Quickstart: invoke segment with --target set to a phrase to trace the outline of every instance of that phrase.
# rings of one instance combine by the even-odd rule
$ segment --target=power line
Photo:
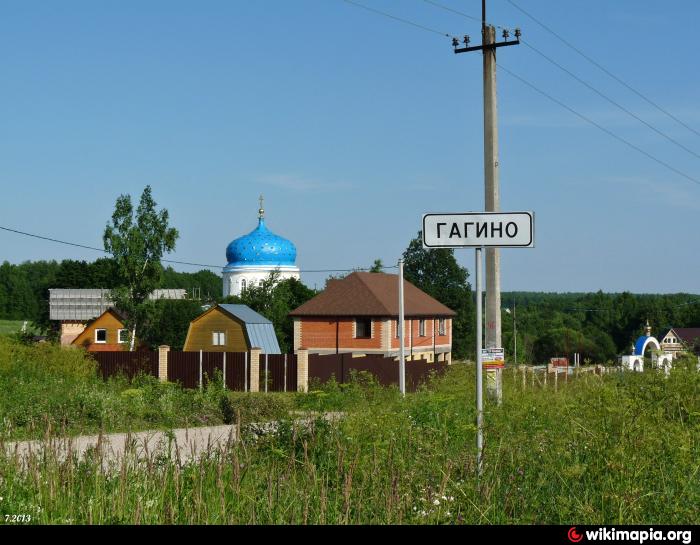
[[[342,0],[349,4],[383,16],[424,30],[441,36],[452,37],[450,34],[442,32],[404,18],[399,17],[383,11],[373,8],[352,0]]]
[[[422,0],[425,2],[439,8],[452,13],[460,15],[464,17],[481,23],[481,19],[475,16],[470,15],[460,11],[447,6],[441,4],[432,0]],[[495,25],[499,28],[503,28],[501,26]]]
[[[649,104],[696,135],[700,136],[700,132],[690,126],[630,85],[604,67],[553,30],[521,7],[512,0],[506,0],[513,6],[563,43],[606,74],[613,79],[644,100]]]
[[[695,152],[646,121],[614,100],[609,97],[601,91],[585,81],[553,59],[521,38],[521,42],[533,51],[558,68],[580,83],[600,96],[611,104],[669,141],[700,160],[700,154]]]
[[[653,125],[620,104],[595,87],[584,80],[562,65],[529,43],[521,37],[520,42],[580,83],[600,96],[611,104],[619,109],[683,150],[697,158],[700,159],[700,154],[687,147]],[[481,21],[476,17],[471,15],[444,5],[433,0],[423,0],[424,2],[444,10],[472,20]],[[511,1],[510,3],[541,25],[548,31],[554,34],[571,47],[573,47],[556,33],[535,19],[520,8]],[[506,28],[499,25],[494,25],[498,28]]]
[[[110,255],[114,255],[103,249],[82,244],[65,241],[41,235],[34,234],[2,226],[0,226],[0,230],[11,232],[17,234],[61,244],[95,251]],[[367,271],[372,267],[367,268],[343,269],[315,269],[301,270],[298,272],[307,273],[323,273],[344,272]],[[165,259],[161,259],[161,262],[175,264],[199,267],[221,269],[222,265],[214,265],[188,262]],[[382,266],[381,269],[397,269],[397,265],[391,266]]]
[[[554,97],[500,64],[497,65],[506,72],[543,96],[554,102],[588,123],[594,126],[605,133],[652,160],[679,175],[696,184],[700,185],[700,180],[689,175],[658,158],[608,129]]]

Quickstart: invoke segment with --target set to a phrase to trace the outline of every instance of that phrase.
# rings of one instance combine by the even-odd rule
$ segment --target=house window
[[[226,344],[225,337],[225,333],[223,332],[213,332],[212,343],[215,346],[223,346]]]
[[[107,342],[107,330],[105,329],[96,329],[95,332],[95,343],[99,343],[104,344]]]
[[[399,320],[395,320],[395,338],[400,338],[399,324]]]
[[[355,338],[371,338],[371,326],[372,322],[371,318],[357,318],[355,321]]]
[[[439,322],[438,330],[438,334],[442,336],[446,335],[446,320],[444,319],[440,319]]]
[[[121,344],[128,343],[129,339],[128,329],[119,329],[118,332],[118,342]]]
[[[420,319],[419,322],[419,336],[421,337],[425,337],[426,335],[425,330],[426,320],[424,319]]]
[[[246,281],[247,280],[243,279],[241,281],[241,291],[245,290],[246,288]]]

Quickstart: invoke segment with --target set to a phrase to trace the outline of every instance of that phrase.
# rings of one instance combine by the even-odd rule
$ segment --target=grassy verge
[[[10,440],[43,438],[47,433],[55,435],[73,435],[195,426],[214,425],[232,422],[236,414],[240,414],[243,422],[266,420],[285,417],[293,406],[293,394],[264,395],[227,392],[217,382],[203,391],[184,389],[175,384],[165,384],[150,376],[141,376],[131,381],[118,377],[105,381],[96,375],[95,362],[80,350],[66,350],[50,344],[26,346],[7,338],[0,337],[0,438]]]
[[[472,366],[454,365],[446,375],[403,400],[395,388],[381,388],[363,375],[354,384],[317,386],[312,394],[286,397],[296,408],[316,410],[347,410],[347,417],[338,422],[317,421],[311,429],[300,428],[285,418],[276,435],[252,436],[187,465],[154,454],[147,460],[124,459],[107,471],[98,460],[60,462],[50,456],[35,460],[25,472],[13,458],[0,458],[0,513],[27,513],[40,523],[370,523],[477,523],[645,524],[697,524],[700,517],[700,375],[693,367],[678,365],[667,379],[655,372],[618,374],[601,377],[588,376],[551,388],[523,388],[515,376],[505,375],[503,406],[487,405],[483,477],[477,479],[475,464],[474,379]]]

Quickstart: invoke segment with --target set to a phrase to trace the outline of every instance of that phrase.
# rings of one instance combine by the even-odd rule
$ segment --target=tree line
[[[29,320],[41,329],[55,333],[58,325],[49,320],[48,289],[53,288],[108,288],[133,337],[152,347],[165,343],[177,350],[182,348],[190,321],[202,313],[203,305],[224,302],[244,303],[272,321],[282,350],[292,351],[293,323],[287,314],[318,293],[296,280],[281,281],[274,272],[260,285],[250,286],[238,297],[222,298],[222,277],[208,270],[186,273],[161,266],[162,255],[175,249],[178,231],[170,226],[167,210],[158,210],[148,185],[135,209],[128,194],[117,198],[114,213],[104,232],[105,251],[113,255],[90,262],[75,260],[25,262],[17,265],[4,261],[0,267],[0,319]],[[571,356],[578,352],[584,361],[604,362],[630,352],[632,343],[643,332],[645,321],[649,321],[654,335],[660,336],[673,327],[700,327],[700,297],[688,294],[644,295],[599,292],[595,293],[551,293],[521,292],[503,293],[502,338],[508,361],[513,361],[516,343],[518,362],[542,363],[555,356]],[[403,254],[405,278],[457,313],[453,321],[453,352],[456,358],[472,358],[475,350],[475,303],[467,269],[459,265],[451,249],[424,249],[420,232],[409,243]],[[152,301],[146,298],[155,288],[185,288],[189,299]],[[369,269],[372,273],[385,270],[378,258]]]

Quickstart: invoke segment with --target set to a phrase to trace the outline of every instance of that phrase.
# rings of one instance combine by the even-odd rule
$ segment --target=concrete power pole
[[[495,30],[493,26],[486,26],[484,21],[483,30],[483,43],[485,47],[483,51],[483,84],[484,106],[484,153],[485,197],[485,212],[500,212],[499,169],[498,144],[496,66],[496,49],[487,47],[496,43]],[[502,347],[501,314],[500,265],[500,250],[496,248],[487,248],[485,263],[486,280],[485,313],[486,326],[485,337],[485,348],[491,348]]]
[[[520,29],[515,30],[516,40],[508,41],[509,31],[503,30],[503,42],[497,42],[495,27],[486,23],[486,0],[482,0],[482,45],[469,47],[469,36],[464,37],[464,48],[459,48],[459,41],[455,38],[452,43],[456,53],[475,51],[482,51],[483,55],[484,132],[484,162],[485,212],[500,212],[498,137],[498,123],[496,69],[496,49],[500,47],[520,44]],[[500,269],[500,252],[498,248],[486,248],[485,270],[486,276],[485,318],[486,322],[485,341],[485,348],[502,348]],[[500,404],[502,397],[502,382],[501,369],[490,371],[487,381],[487,389],[490,397]]]

